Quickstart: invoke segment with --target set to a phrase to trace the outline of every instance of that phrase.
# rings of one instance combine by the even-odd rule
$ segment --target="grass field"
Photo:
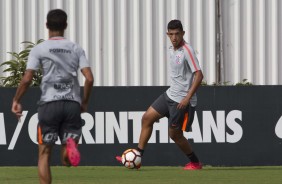
[[[56,166],[52,167],[53,181],[54,184],[126,184],[156,184],[160,183],[165,184],[230,184],[282,184],[282,166],[268,167],[204,167],[204,169],[199,171],[185,171],[180,167],[156,167],[144,166],[139,170],[133,170],[127,169],[121,166],[120,167],[88,166],[82,166],[74,168],[73,167],[67,168],[65,167]],[[27,184],[38,183],[37,171],[37,167],[0,167],[0,184]]]

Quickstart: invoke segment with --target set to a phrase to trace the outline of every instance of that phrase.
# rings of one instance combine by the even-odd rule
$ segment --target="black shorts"
[[[39,120],[37,136],[38,142],[40,144],[54,144],[57,140],[59,136],[62,144],[64,144],[68,138],[72,138],[78,141],[81,135],[82,129],[82,125],[83,123],[81,117],[81,107],[78,102],[70,101],[54,101],[39,106],[38,111],[38,118]]]
[[[151,106],[160,114],[167,117],[170,128],[176,129],[180,129],[187,132],[191,130],[190,129],[194,119],[195,109],[195,107],[193,107],[189,104],[185,109],[177,109],[177,107],[178,103],[170,99],[165,92],[156,99]]]

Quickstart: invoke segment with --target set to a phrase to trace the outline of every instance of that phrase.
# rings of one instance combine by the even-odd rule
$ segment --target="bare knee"
[[[149,108],[144,114],[142,117],[142,127],[152,127],[155,121],[157,121],[163,116],[159,114],[154,108],[150,107]]]
[[[39,160],[46,160],[50,161],[49,160],[51,156],[52,150],[52,146],[46,145],[39,145]]]
[[[145,112],[143,116],[142,117],[142,127],[144,127],[153,126],[154,122],[152,119],[151,115],[150,114],[146,112],[146,114]]]

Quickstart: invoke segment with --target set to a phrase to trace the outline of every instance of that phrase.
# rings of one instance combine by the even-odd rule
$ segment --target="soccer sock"
[[[138,146],[137,149],[141,154],[142,157],[144,153],[144,150],[139,148]]]
[[[190,160],[192,162],[198,163],[199,161],[199,160],[195,153],[193,152],[189,154],[187,154],[187,156]]]

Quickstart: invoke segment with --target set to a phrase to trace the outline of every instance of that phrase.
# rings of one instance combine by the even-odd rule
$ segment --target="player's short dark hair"
[[[172,29],[180,29],[178,30],[183,31],[183,27],[181,21],[179,20],[172,20],[168,23],[167,28],[167,30]]]
[[[67,16],[66,12],[60,9],[52,9],[54,10],[50,10],[47,15],[47,28],[52,31],[61,31],[65,29],[66,29],[67,25]]]

